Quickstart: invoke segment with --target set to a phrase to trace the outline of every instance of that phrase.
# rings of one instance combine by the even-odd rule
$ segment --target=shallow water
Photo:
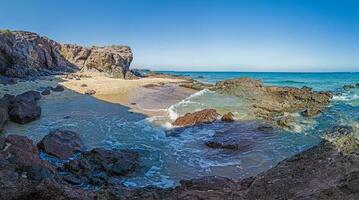
[[[348,91],[341,89],[342,85],[359,82],[359,74],[324,74],[322,78],[317,74],[258,74],[254,73],[251,77],[260,78],[266,83],[275,85],[300,87],[304,85],[312,87],[316,90],[329,90],[335,92],[336,96],[326,111],[315,118],[301,123],[297,132],[291,132],[283,130],[275,130],[273,134],[259,135],[251,128],[245,134],[254,141],[250,148],[237,152],[208,148],[203,144],[211,138],[215,132],[230,129],[242,130],[257,123],[247,121],[242,123],[217,123],[183,129],[175,138],[166,136],[169,126],[159,126],[155,121],[164,121],[197,110],[205,108],[214,108],[223,113],[229,111],[236,112],[238,116],[245,112],[245,107],[233,97],[222,95],[207,91],[201,91],[173,105],[168,105],[168,116],[164,116],[148,118],[144,115],[129,112],[127,107],[102,101],[90,96],[81,95],[71,92],[64,97],[59,96],[50,100],[40,100],[40,104],[43,110],[43,114],[40,120],[21,126],[9,123],[6,128],[6,134],[25,134],[37,142],[52,129],[59,128],[67,128],[78,132],[83,138],[88,148],[101,147],[120,149],[126,148],[138,151],[141,156],[142,169],[131,177],[124,179],[124,185],[135,187],[153,185],[164,187],[171,187],[179,183],[179,180],[211,175],[241,178],[255,175],[274,166],[280,161],[312,146],[321,141],[321,134],[326,128],[339,123],[345,124],[351,121],[359,122],[358,88]],[[210,83],[222,78],[235,77],[236,74],[200,75],[193,72],[192,77],[201,76]],[[245,76],[252,74],[239,74]]]

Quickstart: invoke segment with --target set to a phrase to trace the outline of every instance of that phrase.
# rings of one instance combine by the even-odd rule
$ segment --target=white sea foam
[[[335,95],[333,96],[333,100],[340,101],[348,101],[359,100],[359,95],[356,94],[352,94],[354,95],[344,93],[344,94],[339,95]]]
[[[170,119],[173,120],[177,119],[179,115],[177,111],[177,107],[182,106],[180,105],[193,104],[200,104],[200,105],[202,104],[198,102],[194,102],[190,100],[196,97],[201,96],[207,93],[210,93],[211,91],[207,89],[205,89],[193,94],[186,98],[181,101],[180,102],[170,106],[167,110],[168,114]]]

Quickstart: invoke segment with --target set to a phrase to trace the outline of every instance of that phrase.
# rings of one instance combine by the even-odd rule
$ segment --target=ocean
[[[66,128],[78,132],[82,137],[88,149],[99,147],[114,149],[131,149],[140,153],[141,165],[141,170],[132,176],[124,178],[123,183],[130,187],[142,187],[152,185],[163,187],[172,187],[178,184],[180,180],[206,176],[221,176],[235,178],[243,178],[255,175],[269,169],[282,160],[292,156],[317,144],[322,140],[322,135],[327,128],[340,124],[353,126],[358,134],[359,125],[359,87],[348,90],[343,89],[343,85],[359,83],[359,73],[264,73],[220,72],[180,72],[166,71],[165,73],[184,76],[189,76],[197,80],[209,83],[215,83],[222,80],[239,77],[249,77],[261,80],[267,85],[298,87],[308,86],[317,91],[330,91],[334,93],[334,97],[327,109],[319,115],[313,118],[303,120],[292,130],[275,130],[273,134],[261,135],[250,132],[242,133],[248,138],[255,141],[249,148],[241,151],[233,151],[209,148],[204,145],[216,132],[231,128],[236,128],[241,132],[253,124],[239,122],[231,124],[217,123],[183,129],[175,136],[167,136],[168,131],[172,130],[168,122],[161,125],[155,124],[156,118],[129,112],[127,107],[98,100],[90,96],[74,94],[70,97],[54,99],[50,101],[39,101],[43,111],[43,115],[41,119],[23,126],[10,123],[6,128],[7,133],[22,133],[37,142],[52,129],[59,128]],[[240,116],[243,111],[242,104],[235,97],[222,95],[208,90],[202,90],[179,102],[167,108],[168,118],[173,119],[186,113],[207,108],[213,108],[222,113],[230,111]]]

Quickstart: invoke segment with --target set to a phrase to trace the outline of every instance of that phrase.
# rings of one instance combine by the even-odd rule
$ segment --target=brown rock
[[[72,131],[66,130],[56,130],[51,132],[42,139],[37,145],[38,148],[43,151],[50,155],[52,155],[61,159],[67,159],[74,154],[85,150],[85,146],[78,134]]]
[[[233,113],[229,112],[230,113],[226,113],[226,114],[222,116],[221,121],[228,122],[233,122],[234,121],[234,117]]]
[[[130,47],[126,46],[120,46],[112,45],[114,46],[96,47],[86,48],[81,46],[68,44],[63,44],[65,45],[61,45],[61,53],[64,57],[75,65],[80,67],[83,70],[94,70],[108,73],[112,76],[116,78],[126,78],[131,79],[133,75],[129,69],[129,67],[132,61],[133,57]]]
[[[22,31],[13,31],[8,33],[0,33],[0,63],[2,70],[0,70],[1,74],[12,77],[17,77],[22,78],[28,76],[40,75],[44,71],[54,70],[71,71],[75,69],[75,67],[60,55],[59,50],[60,45],[54,41],[44,37],[42,37],[34,33]]]
[[[177,126],[188,126],[197,124],[202,123],[211,123],[215,121],[219,115],[214,109],[206,109],[192,113],[188,113],[183,116],[176,119],[172,124],[172,125]]]

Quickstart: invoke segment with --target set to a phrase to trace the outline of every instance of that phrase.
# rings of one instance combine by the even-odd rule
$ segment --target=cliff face
[[[0,33],[0,74],[7,76],[20,78],[33,75],[45,75],[51,71],[72,71],[77,68],[69,62],[60,54],[59,50],[60,44],[45,37],[42,37],[34,33],[21,31],[15,31],[13,32],[8,32]]]
[[[57,72],[72,72],[78,70],[86,71],[87,70],[96,70],[101,72],[105,72],[116,78],[133,78],[133,76],[129,69],[133,56],[130,48],[126,46],[118,46],[96,47],[88,48],[76,45],[61,44],[47,38],[34,33],[22,31],[14,31],[12,32],[0,32],[0,75],[22,78],[27,76],[48,75]]]
[[[94,70],[107,73],[116,78],[132,78],[132,74],[129,69],[133,56],[131,49],[127,46],[117,46],[117,45],[102,47],[96,47],[88,48],[76,45],[66,44],[61,45],[61,54],[69,61],[75,65],[79,67],[84,71],[89,70]]]

